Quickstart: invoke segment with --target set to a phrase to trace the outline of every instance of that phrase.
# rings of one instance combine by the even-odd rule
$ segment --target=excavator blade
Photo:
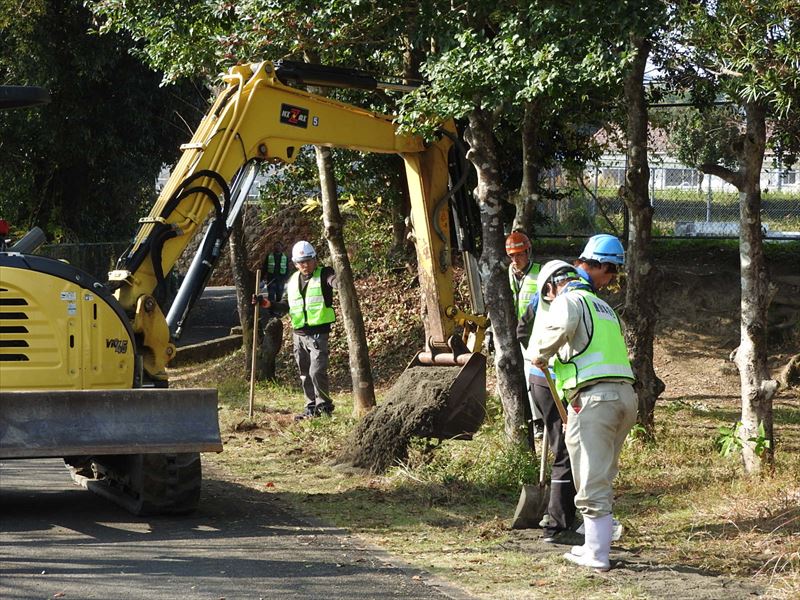
[[[119,390],[4,391],[0,397],[0,458],[36,458],[84,455],[126,455],[131,454],[217,452],[222,451],[217,411],[217,391],[213,389],[182,389],[149,388]]]
[[[416,380],[415,394],[426,396],[434,396],[438,398],[420,398],[419,401],[427,402],[440,407],[429,422],[419,427],[415,433],[422,437],[449,439],[470,440],[483,422],[486,414],[486,357],[479,353],[467,353],[455,357],[451,354],[439,354],[433,357],[423,351],[414,358],[398,382]]]

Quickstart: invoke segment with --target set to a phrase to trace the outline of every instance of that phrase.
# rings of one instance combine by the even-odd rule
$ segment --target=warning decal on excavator
[[[309,110],[285,104],[281,104],[281,109],[280,122],[290,125],[305,128],[308,126],[308,122]]]

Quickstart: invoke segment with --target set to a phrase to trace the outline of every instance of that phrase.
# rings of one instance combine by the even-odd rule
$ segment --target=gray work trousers
[[[305,398],[305,406],[308,411],[321,408],[332,408],[333,404],[330,397],[329,392],[328,363],[329,359],[328,333],[305,334],[294,331],[293,335],[294,355],[300,376],[301,384]]]
[[[612,513],[613,497],[613,481],[618,472],[618,463],[621,450],[627,435],[636,421],[638,401],[631,384],[620,382],[601,382],[583,389],[573,398],[569,406],[566,439],[576,490],[575,505],[584,516],[600,517]]]

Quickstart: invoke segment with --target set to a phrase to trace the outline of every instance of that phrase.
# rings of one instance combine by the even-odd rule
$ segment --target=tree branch
[[[704,163],[697,166],[698,169],[705,174],[716,176],[740,190],[742,186],[742,178],[741,173],[716,164]]]

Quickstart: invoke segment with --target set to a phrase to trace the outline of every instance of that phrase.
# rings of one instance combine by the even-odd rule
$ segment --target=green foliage
[[[715,440],[715,444],[721,456],[726,457],[734,453],[739,453],[742,449],[742,442],[738,432],[742,426],[742,422],[737,422],[732,426],[720,426],[718,429],[718,435]]]
[[[748,103],[763,105],[772,121],[773,134],[770,141],[779,153],[785,157],[784,163],[791,163],[800,145],[797,120],[794,115],[800,98],[800,41],[796,25],[797,6],[795,0],[762,0],[758,2],[742,2],[738,0],[721,0],[713,2],[696,2],[685,0],[677,4],[676,31],[681,37],[676,45],[685,50],[672,66],[688,88],[701,84],[713,95],[723,94],[741,106]]]
[[[743,426],[742,422],[738,421],[732,426],[720,426],[718,430],[718,435],[715,440],[715,444],[718,449],[721,456],[726,457],[742,451],[743,443],[740,435],[740,431]],[[763,422],[760,422],[757,431],[757,435],[750,437],[747,441],[754,444],[754,451],[757,456],[762,456],[771,446],[771,441],[766,436]]]
[[[686,165],[697,166],[704,164],[718,164],[734,169],[737,164],[737,157],[734,149],[739,142],[741,134],[739,127],[742,117],[737,109],[730,107],[711,107],[702,111],[692,108],[660,112],[659,126],[666,128],[669,133],[669,141],[676,146],[676,158]]]
[[[51,241],[102,241],[129,238],[137,219],[155,199],[154,181],[162,165],[174,161],[178,145],[191,135],[185,124],[198,121],[203,101],[185,85],[177,90],[159,89],[159,77],[139,64],[127,51],[129,40],[116,35],[99,38],[88,33],[92,15],[78,2],[26,3],[28,13],[23,26],[4,28],[0,33],[0,75],[5,83],[39,85],[49,89],[52,103],[37,108],[0,112],[0,137],[4,146],[0,158],[0,215],[21,228],[42,227]]]
[[[474,110],[483,110],[499,114],[517,111],[527,103],[546,99],[555,113],[575,100],[586,102],[592,93],[618,83],[622,67],[630,57],[617,55],[598,29],[581,26],[588,13],[600,9],[592,2],[568,5],[556,2],[492,3],[473,3],[468,10],[454,11],[442,6],[442,17],[431,24],[437,43],[437,51],[431,53],[421,68],[429,84],[406,97],[402,105],[402,124],[428,133],[441,116],[464,117]]]
[[[238,21],[233,2],[208,2],[204,0],[179,0],[168,3],[144,0],[133,3],[122,0],[96,0],[86,2],[97,18],[95,24],[99,33],[127,33],[136,43],[130,51],[146,64],[163,73],[163,82],[174,82],[186,77],[214,80],[219,72],[236,62],[239,55],[238,48],[241,42],[236,32]]]
[[[497,412],[499,400],[490,397],[488,411],[497,413],[493,419],[491,414],[473,441],[466,444],[462,442],[445,442],[431,449],[423,440],[418,440],[412,444],[405,469],[413,471],[415,479],[425,482],[452,485],[468,486],[483,494],[495,495],[499,493],[516,494],[521,484],[538,481],[537,465],[529,449],[521,445],[508,445],[504,439],[502,418]]]
[[[403,201],[404,176],[403,165],[399,157],[333,149],[335,175],[338,186],[339,207],[344,221],[345,242],[352,251],[350,257],[351,265],[355,273],[387,269],[393,266],[398,257],[391,252],[393,208]],[[291,205],[302,206],[301,211],[321,222],[322,209],[317,172],[313,148],[307,146],[300,154],[294,164],[276,167],[261,190],[261,198],[267,220],[276,218],[284,207]]]

